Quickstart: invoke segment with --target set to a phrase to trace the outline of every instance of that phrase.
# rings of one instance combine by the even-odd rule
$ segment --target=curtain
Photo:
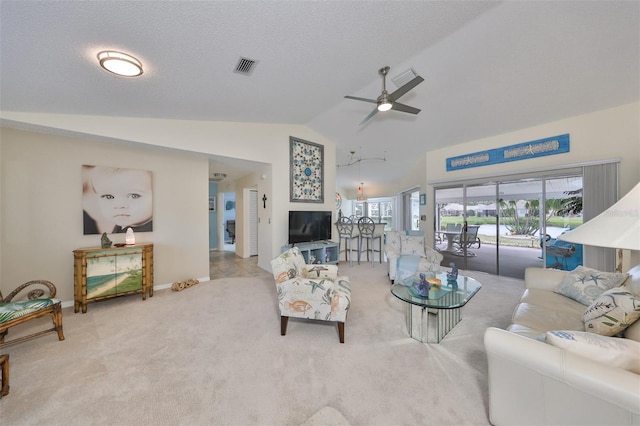
[[[602,212],[618,201],[618,162],[587,166],[583,167],[583,219],[585,223]],[[616,267],[616,250],[611,248],[604,248],[584,245],[583,265],[603,271],[614,271]]]

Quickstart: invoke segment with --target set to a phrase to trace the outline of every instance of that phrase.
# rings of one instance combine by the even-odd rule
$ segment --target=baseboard
[[[155,291],[167,289],[171,287],[173,283],[169,283],[165,284],[154,285],[153,290]],[[61,303],[61,307],[63,308],[74,307],[74,303],[73,299],[68,301],[62,301]],[[197,279],[200,283],[212,280],[209,278],[211,277],[204,277],[200,278]]]

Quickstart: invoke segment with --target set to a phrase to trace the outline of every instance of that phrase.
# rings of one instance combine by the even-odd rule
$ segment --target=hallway
[[[247,258],[242,258],[238,256],[232,251],[222,251],[214,250],[210,252],[210,278],[215,279],[229,277],[266,276],[270,276],[270,273],[257,266],[258,256],[254,256]]]

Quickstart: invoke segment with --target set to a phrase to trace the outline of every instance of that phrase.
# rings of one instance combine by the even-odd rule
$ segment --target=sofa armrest
[[[548,269],[537,267],[529,267],[525,269],[524,280],[526,289],[533,288],[547,290],[554,290],[568,273],[567,271],[552,269]]]
[[[488,360],[489,404],[490,420],[493,425],[512,424],[636,424],[640,421],[640,403],[637,396],[640,385],[640,375],[584,358],[548,344],[497,328],[488,328],[483,337]]]
[[[396,279],[397,262],[401,252],[394,247],[389,245],[384,245],[383,249],[387,260],[388,268],[388,275],[392,282]]]

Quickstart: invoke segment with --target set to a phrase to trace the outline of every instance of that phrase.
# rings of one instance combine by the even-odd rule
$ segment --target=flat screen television
[[[288,240],[289,244],[326,240],[330,240],[332,236],[332,215],[331,211],[289,211]]]

